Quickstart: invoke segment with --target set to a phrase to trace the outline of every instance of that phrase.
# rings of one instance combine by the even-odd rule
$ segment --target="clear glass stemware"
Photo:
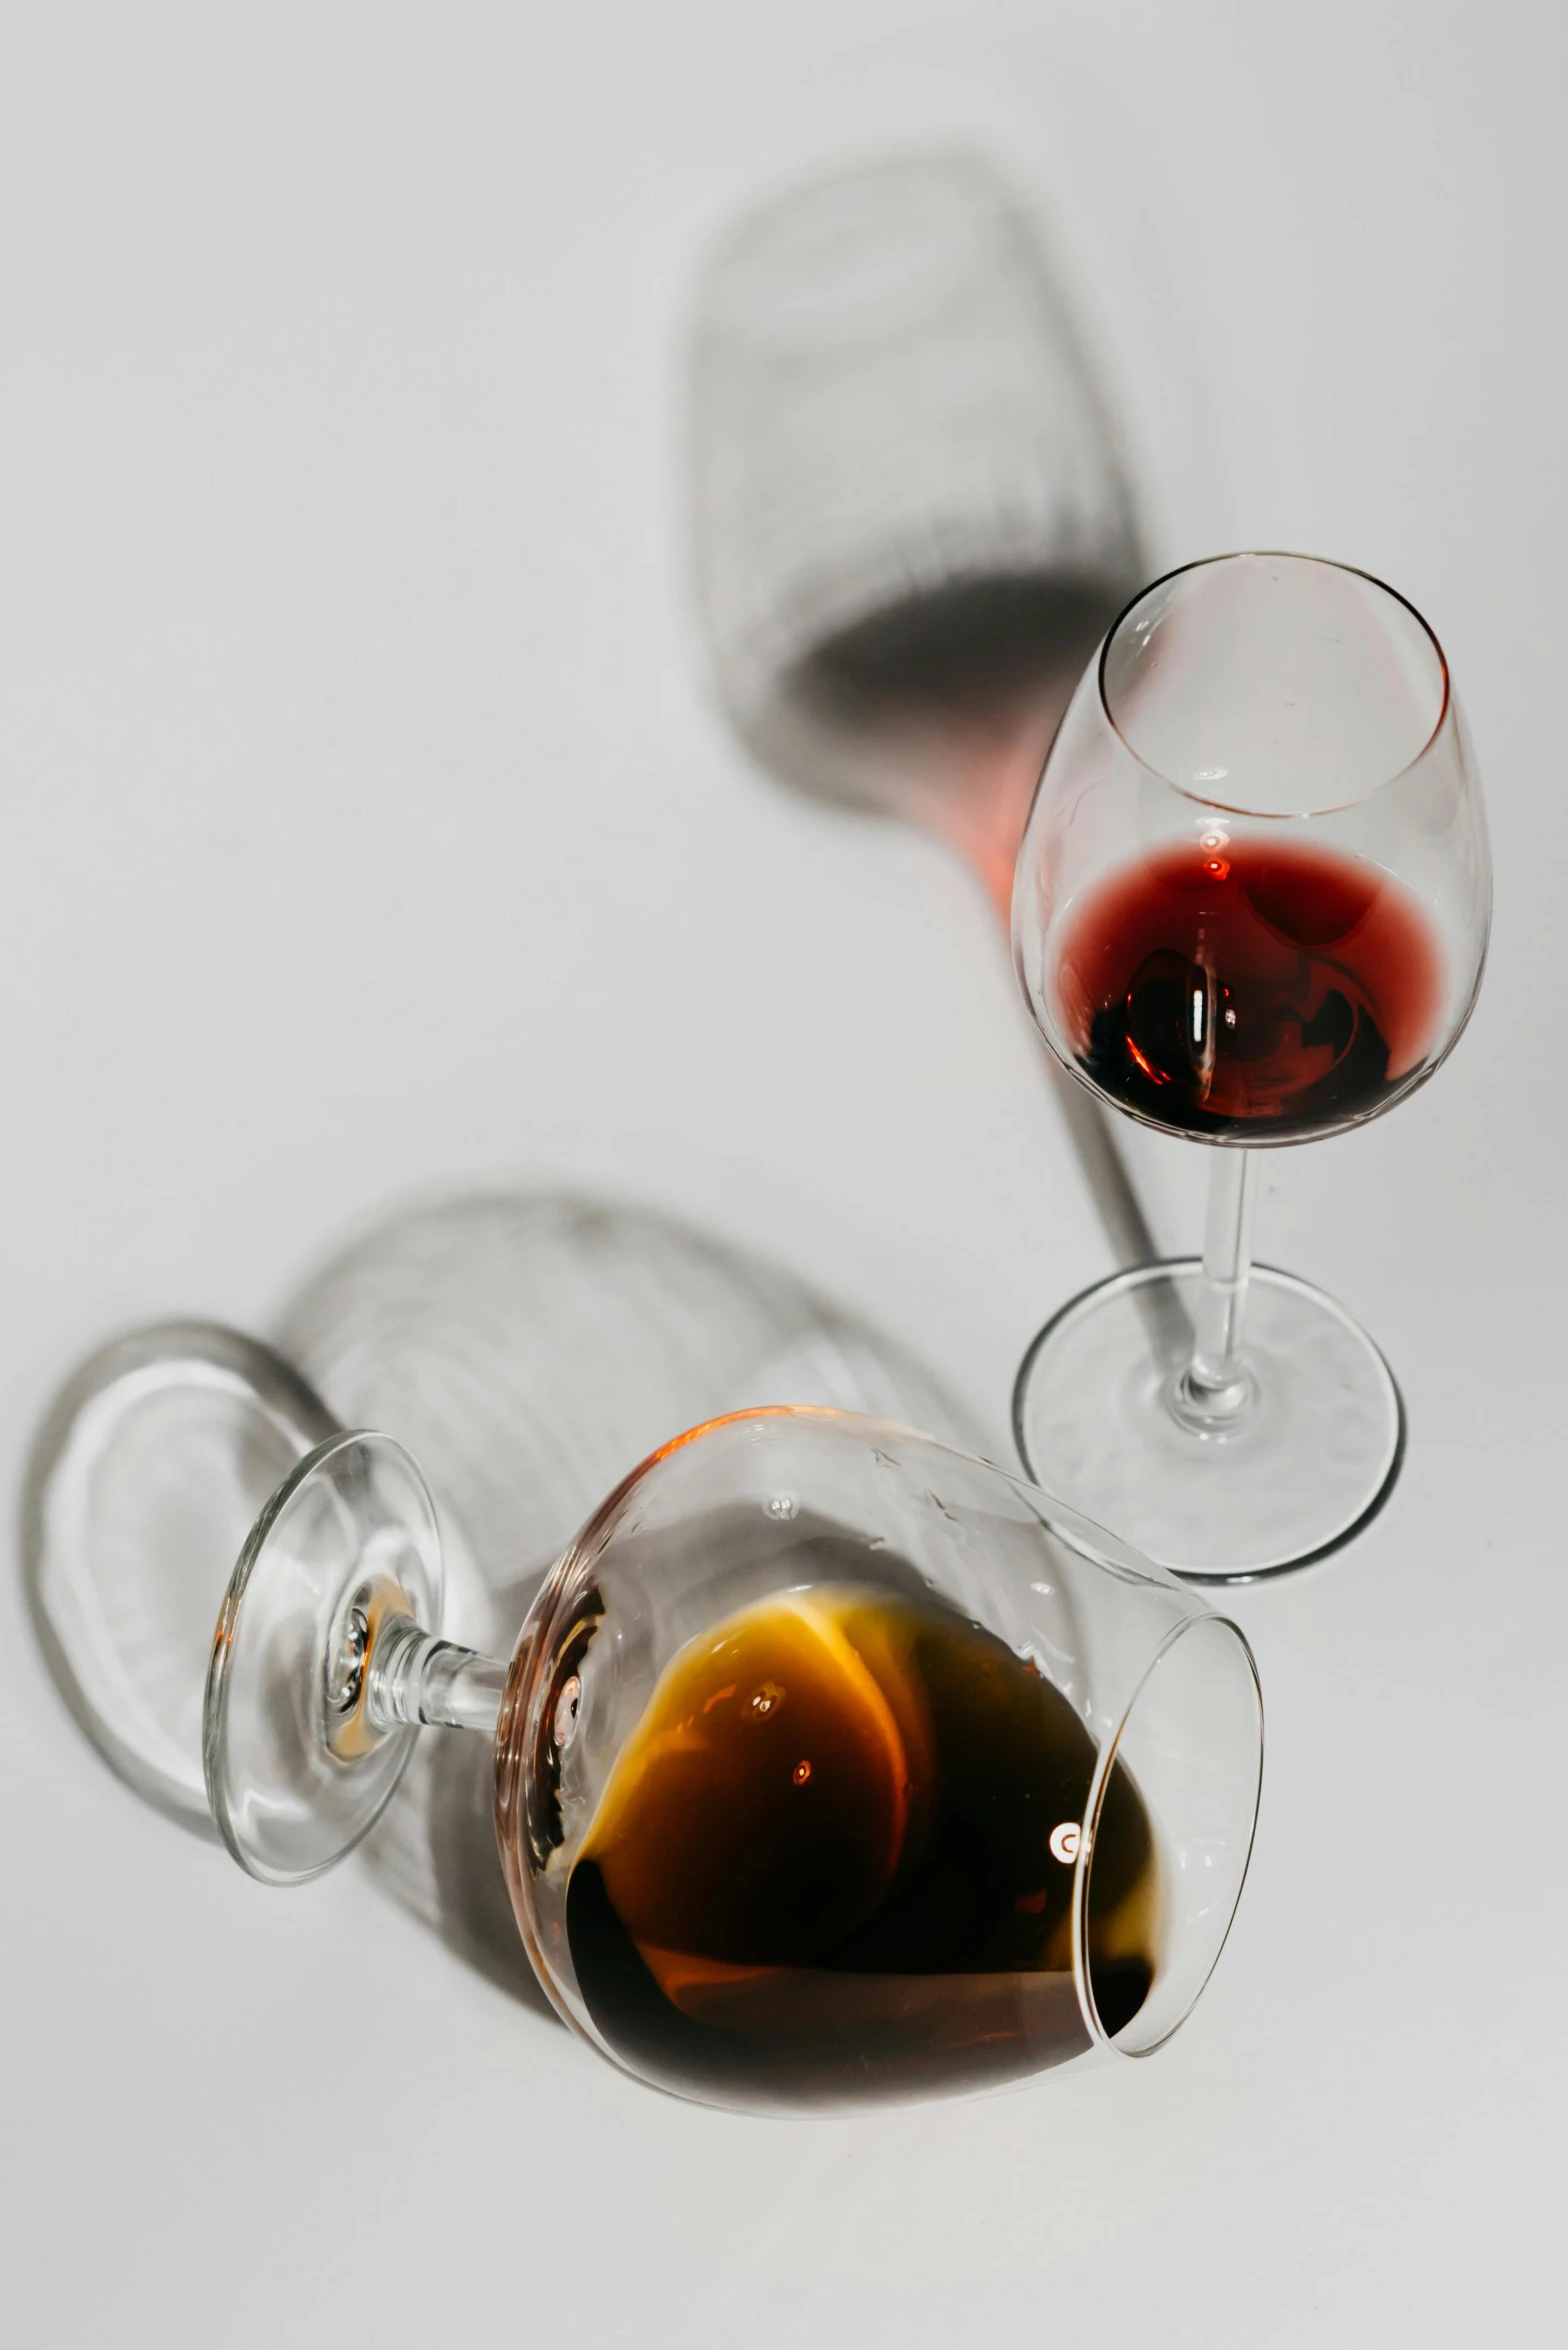
[[[1108,2047],[1146,2054],[1177,2029],[1210,1975],[1239,1896],[1253,1833],[1261,1764],[1261,1710],[1242,1634],[1122,1548],[998,1471],[890,1422],[781,1406],[710,1422],[660,1449],[607,1498],[549,1575],[507,1663],[440,1639],[440,1555],[434,1507],[409,1455],[389,1437],[347,1431],[308,1454],[266,1505],[234,1572],[214,1640],[203,1741],[209,1799],[226,1844],[248,1872],[274,1884],[303,1881],[341,1857],[384,1805],[422,1724],[478,1732],[494,1740],[496,1836],[517,1922],[536,1973],[564,2020],[614,2062],[661,2089],[738,2107],[855,2102],[995,2085]]]
[[[1210,1203],[1203,1258],[1142,1267],[1090,1289],[1046,1324],[1026,1356],[1015,1393],[1016,1438],[1030,1473],[1182,1575],[1243,1580],[1323,1556],[1365,1525],[1391,1490],[1403,1454],[1403,1403],[1384,1357],[1341,1307],[1305,1282],[1250,1261],[1252,1151],[1346,1131],[1388,1110],[1433,1074],[1463,1031],[1480,985],[1490,918],[1490,861],[1476,765],[1441,647],[1423,618],[1392,589],[1352,568],[1298,556],[1246,553],[1187,566],[1144,591],[1121,616],[1083,677],[1046,764],[1018,866],[1013,915],[1017,969],[1040,1032],[1069,1073],[1130,1118],[1212,1148]]]
[[[637,2079],[704,2102],[749,2108],[855,2103],[995,2086],[1110,2050],[1140,2056],[1163,2044],[1193,2007],[1223,1946],[1248,1866],[1262,1769],[1262,1701],[1243,1634],[1122,1544],[998,1469],[897,1424],[831,1409],[762,1407],[703,1424],[658,1449],[611,1492],[548,1573],[507,1661],[442,1638],[444,1557],[437,1507],[411,1455],[389,1435],[319,1427],[320,1405],[271,1373],[258,1405],[265,1445],[298,1453],[259,1511],[230,1579],[212,1641],[203,1712],[203,1778],[213,1817],[234,1858],[265,1884],[297,1884],[333,1865],[365,1835],[390,1799],[425,1725],[479,1734],[492,1748],[496,1843],[517,1926],[539,1981],[570,2028]],[[212,1347],[223,1378],[243,1378],[241,1352]],[[156,1378],[151,1335],[128,1376]],[[102,1377],[77,1395],[84,1414],[109,1391]]]

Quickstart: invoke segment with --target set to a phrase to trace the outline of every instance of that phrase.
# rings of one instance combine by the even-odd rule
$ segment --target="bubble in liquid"
[[[573,1674],[562,1684],[553,1717],[552,1735],[558,1754],[567,1750],[576,1734],[581,1698],[581,1683],[579,1675]]]

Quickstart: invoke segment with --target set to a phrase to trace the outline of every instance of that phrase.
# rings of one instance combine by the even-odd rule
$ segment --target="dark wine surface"
[[[1444,987],[1440,949],[1414,897],[1376,867],[1346,855],[1298,844],[1233,843],[1221,830],[1200,842],[1174,846],[1097,884],[1066,915],[1055,973],[1058,1022],[1081,1067],[1105,1093],[1150,1120],[1194,1134],[1241,1133],[1263,1142],[1365,1117],[1418,1073],[1436,1043]]]
[[[1085,1809],[1096,1749],[1068,1699],[996,1638],[932,1599],[864,1586],[832,1585],[785,1593],[734,1615],[675,1656],[617,1762],[571,1873],[566,1909],[568,1943],[582,1998],[607,2043],[644,2076],[682,2092],[741,2103],[839,2103],[946,2091],[1041,2070],[1087,2048],[1070,1958],[1074,1831]],[[1150,1822],[1131,1776],[1118,1764],[1105,1794],[1090,1883],[1091,1972],[1097,2009],[1108,2032],[1128,2022],[1146,1999],[1155,1967],[1157,1872]]]

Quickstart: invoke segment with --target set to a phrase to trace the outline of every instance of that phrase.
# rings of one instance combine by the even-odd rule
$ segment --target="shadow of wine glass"
[[[697,282],[691,313],[687,405],[692,554],[698,608],[718,698],[741,742],[773,777],[814,799],[910,822],[946,841],[978,875],[1006,926],[1014,863],[1045,753],[1089,655],[1145,573],[1139,526],[1118,436],[1035,215],[983,151],[943,147],[851,162],[762,200],[719,237]],[[1117,1143],[1098,1105],[1052,1061],[1047,1064],[1067,1131],[1119,1263],[1145,1263],[1159,1253]]]
[[[549,1565],[620,1478],[674,1433],[737,1408],[783,1402],[831,1405],[915,1423],[971,1452],[982,1442],[961,1407],[909,1351],[778,1266],[652,1210],[548,1190],[433,1197],[386,1213],[325,1259],[292,1294],[268,1343],[205,1321],[169,1321],[114,1337],[75,1370],[41,1418],[24,1473],[20,1532],[25,1591],[45,1660],[77,1721],[124,1780],[182,1826],[213,1837],[201,1763],[203,1689],[221,1591],[258,1510],[298,1458],[340,1426],[380,1427],[418,1456],[438,1501],[447,1573],[443,1626],[452,1637],[505,1654]],[[428,1733],[362,1855],[378,1884],[468,1964],[541,2014],[549,2011],[518,1938],[495,1847],[489,1742]]]
[[[322,1264],[290,1298],[273,1339],[344,1423],[389,1429],[421,1459],[438,1500],[451,1569],[446,1621],[453,1636],[503,1651],[511,1645],[544,1572],[608,1490],[672,1432],[748,1404],[803,1401],[868,1411],[921,1426],[969,1451],[985,1448],[963,1409],[909,1351],[779,1267],[651,1210],[549,1191],[438,1198],[384,1218]],[[363,1854],[378,1884],[476,1971],[539,2011],[549,2013],[519,1940],[497,1860],[492,1815],[492,1765],[486,1741],[428,1734]]]

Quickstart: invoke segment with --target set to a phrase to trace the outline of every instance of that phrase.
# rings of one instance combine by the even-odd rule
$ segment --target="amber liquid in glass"
[[[1070,1701],[1004,1643],[933,1598],[867,1586],[829,1585],[783,1593],[732,1616],[675,1655],[617,1762],[571,1872],[565,1913],[571,1958],[590,2016],[610,2047],[641,2074],[677,2091],[742,2103],[840,2103],[956,2090],[1046,2069],[1090,2046],[1071,1970],[1073,1859],[1097,1753]],[[1130,1773],[1114,1765],[1096,1834],[1088,1909],[1093,2002],[1107,2033],[1126,2025],[1146,2000],[1156,1965],[1158,1886],[1151,1824]]]

